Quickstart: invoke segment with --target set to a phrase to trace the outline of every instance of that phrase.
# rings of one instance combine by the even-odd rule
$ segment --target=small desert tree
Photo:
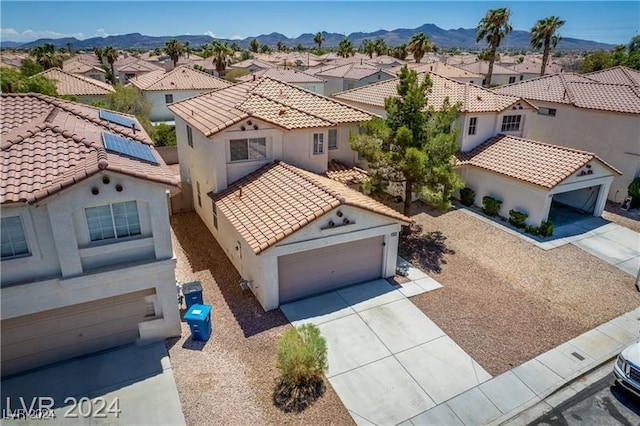
[[[424,75],[421,82],[416,72],[404,66],[400,71],[397,89],[399,97],[390,97],[385,100],[386,119],[374,119],[362,125],[362,134],[352,134],[350,145],[369,162],[371,184],[375,187],[383,187],[389,183],[403,183],[405,188],[403,213],[409,216],[412,197],[414,193],[427,202],[444,209],[450,206],[450,198],[454,191],[463,186],[461,179],[454,171],[454,155],[457,150],[457,130],[452,127],[459,114],[459,104],[451,105],[447,97],[436,110],[432,107],[426,108],[428,95],[432,84],[428,75]]]

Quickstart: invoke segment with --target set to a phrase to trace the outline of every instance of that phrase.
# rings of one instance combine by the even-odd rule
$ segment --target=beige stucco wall
[[[55,194],[32,206],[3,206],[2,216],[21,214],[32,256],[2,260],[2,319],[89,301],[147,288],[155,288],[157,296],[156,309],[163,317],[153,324],[147,324],[142,338],[175,336],[180,334],[180,322],[176,302],[174,266],[166,192],[169,187],[106,171]],[[137,200],[142,235],[108,243],[91,243],[83,210],[87,207],[131,200]],[[115,190],[115,184],[122,184],[122,193]],[[110,178],[109,185],[102,182],[103,175]],[[101,192],[97,196],[91,193],[93,186]]]
[[[567,105],[532,101],[536,106],[541,107],[556,108],[556,117],[533,115],[527,136],[533,139],[583,150],[595,153],[620,171],[623,176],[616,177],[610,188],[608,198],[617,202],[621,202],[627,194],[627,187],[634,178],[640,174],[640,116],[636,114],[628,114],[582,109]]]
[[[168,108],[165,99],[165,95],[169,94],[173,94],[173,102],[175,102],[190,98],[211,91],[209,90],[177,90],[173,91],[143,91],[144,97],[151,103],[150,121],[169,121],[174,120],[174,115]]]

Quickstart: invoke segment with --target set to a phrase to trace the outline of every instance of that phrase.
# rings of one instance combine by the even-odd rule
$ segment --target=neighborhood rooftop
[[[588,152],[507,135],[498,135],[488,140],[471,151],[457,153],[458,165],[470,165],[524,181],[529,183],[547,188],[552,188],[564,180],[589,162],[596,159],[619,175],[618,171],[594,154]]]
[[[468,83],[463,83],[432,73],[420,73],[419,78],[421,82],[425,75],[429,75],[433,84],[431,92],[427,95],[428,99],[428,105],[438,109],[447,96],[451,104],[458,102],[462,103],[461,112],[493,112],[502,111],[521,100],[519,97],[495,93],[490,90]],[[388,97],[397,97],[397,86],[400,79],[396,78],[346,91],[333,95],[336,99],[384,108],[384,100]]]
[[[213,90],[228,87],[230,83],[217,77],[195,69],[189,65],[182,65],[166,73],[162,70],[153,71],[130,79],[129,82],[134,86],[142,90],[149,91],[188,90]]]
[[[522,97],[530,100],[567,104],[580,108],[635,114],[640,114],[640,87],[628,84],[604,83],[596,80],[593,75],[582,75],[567,73],[563,73],[536,78],[501,87],[494,89],[498,93]],[[600,74],[600,79],[616,79],[621,78],[621,71],[616,75],[613,71],[606,74]]]
[[[364,63],[351,63],[349,64],[334,66],[326,66],[308,70],[308,72],[320,77],[330,77],[357,80],[361,80],[377,73],[382,72],[392,76],[393,74],[378,67]]]
[[[426,72],[431,72],[438,75],[452,79],[461,78],[472,78],[477,79],[479,85],[481,83],[484,77],[482,75],[476,74],[454,66],[446,64],[440,61],[430,61],[432,62],[420,63],[411,63],[407,64],[407,67],[419,73]],[[403,66],[398,66],[388,70],[398,75]]]
[[[241,81],[249,81],[260,76],[265,76],[281,81],[291,83],[324,83],[324,80],[320,78],[295,69],[278,67],[277,67],[260,70],[255,72],[241,77],[236,80]]]
[[[259,77],[254,81],[241,83],[171,104],[168,108],[208,137],[237,123],[252,116],[288,130],[313,127],[333,127],[340,123],[357,123],[371,119],[370,114],[342,103],[289,84],[266,77]]]
[[[265,166],[233,183],[229,187],[217,194],[209,194],[219,211],[228,219],[257,255],[338,206],[345,205],[359,208],[395,219],[408,224],[410,219],[381,203],[363,194],[329,178],[315,174],[282,162],[276,161]]]
[[[90,78],[79,75],[66,72],[58,68],[51,68],[38,74],[36,74],[54,80],[59,95],[81,96],[100,95],[104,95],[115,92],[114,88],[109,84]]]
[[[586,77],[604,83],[619,84],[623,84],[637,87],[640,86],[640,71],[621,66],[617,66],[615,67],[606,69],[585,74]]]
[[[33,203],[104,170],[108,170],[143,179],[170,185],[177,185],[177,180],[152,147],[152,142],[143,130],[137,130],[101,119],[99,109],[42,95],[32,94],[3,94],[0,98],[0,123],[2,166],[0,185],[0,203],[24,202]],[[125,143],[151,152],[156,164],[117,154],[106,149],[103,140],[105,134],[124,139]],[[121,115],[125,119],[133,122],[141,129],[135,117]]]

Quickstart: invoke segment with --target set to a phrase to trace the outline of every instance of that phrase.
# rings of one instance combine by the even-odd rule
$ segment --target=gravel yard
[[[426,235],[430,236],[429,245],[435,248],[436,255],[427,258],[422,268],[442,284],[444,288],[413,297],[412,301],[421,309],[491,374],[498,375],[596,326],[640,306],[640,294],[635,290],[633,277],[572,245],[545,251],[459,211],[453,210],[443,214],[435,213],[420,203],[415,203],[412,217]]]
[[[612,203],[611,201],[607,201],[605,209],[602,216],[605,219],[638,232],[640,232],[640,209],[635,208],[630,211],[624,211],[619,208],[619,203]]]
[[[213,305],[212,318],[213,330],[211,339],[205,344],[191,340],[188,325],[183,322],[181,338],[168,341],[171,362],[186,421],[190,425],[217,424],[231,425],[266,424],[353,424],[352,419],[329,383],[325,379],[326,391],[322,397],[300,414],[286,414],[275,407],[272,398],[279,373],[276,366],[276,340],[290,325],[280,310],[264,312],[250,291],[243,292],[238,283],[241,278],[196,213],[175,214],[171,220],[174,251],[177,258],[176,278],[183,283],[198,280],[203,284],[205,303]]]

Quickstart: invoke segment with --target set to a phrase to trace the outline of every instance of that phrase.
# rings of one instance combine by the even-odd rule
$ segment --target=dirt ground
[[[422,263],[422,269],[443,285],[441,289],[413,297],[412,301],[421,309],[489,372],[494,375],[504,372],[592,328],[640,306],[640,294],[635,290],[633,277],[572,245],[545,251],[457,210],[442,214],[432,211],[420,203],[415,203],[412,218],[421,226],[431,253]],[[410,257],[401,243],[399,249],[401,254]]]
[[[636,208],[629,211],[621,210],[619,203],[614,203],[610,201],[607,201],[602,217],[605,219],[626,227],[640,233],[640,209]]]
[[[273,424],[284,425],[305,424],[326,425],[337,424],[342,425],[353,424],[352,419],[327,380],[324,396],[298,414],[281,412],[273,403],[273,394],[278,376],[276,365],[276,341],[290,325],[280,310],[265,312],[250,291],[243,292],[238,284],[240,277],[197,214],[192,212],[174,215],[171,220],[174,251],[177,258],[176,278],[183,283],[197,280],[202,283],[205,303],[212,305],[213,337],[205,344],[192,341],[187,323],[182,323],[182,338],[169,340],[169,353],[184,414],[188,425],[222,424],[226,425]]]

